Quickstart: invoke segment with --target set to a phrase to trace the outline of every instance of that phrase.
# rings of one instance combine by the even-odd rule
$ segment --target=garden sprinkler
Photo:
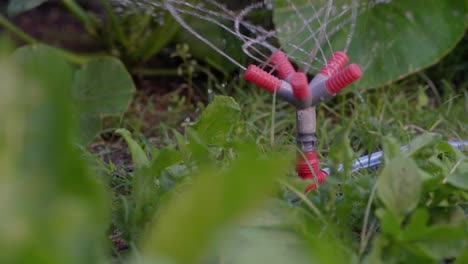
[[[348,56],[343,52],[338,51],[333,54],[324,67],[309,83],[306,74],[295,70],[285,53],[281,51],[276,51],[270,57],[270,63],[275,68],[279,78],[274,76],[255,65],[250,65],[244,74],[244,79],[253,83],[271,93],[276,93],[279,98],[288,102],[296,107],[296,127],[297,129],[296,140],[299,151],[297,155],[296,170],[299,177],[305,180],[314,180],[314,183],[310,185],[306,188],[306,192],[313,190],[320,184],[324,182],[328,174],[324,171],[320,169],[320,164],[317,153],[316,122],[316,105],[333,97],[339,92],[358,79],[362,76],[362,71],[358,65],[352,64],[343,69],[348,62]]]

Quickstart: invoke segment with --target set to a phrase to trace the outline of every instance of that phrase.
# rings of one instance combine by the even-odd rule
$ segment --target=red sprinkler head
[[[333,76],[337,74],[348,62],[348,57],[344,52],[338,51],[337,50],[330,58],[327,62],[327,64],[323,67],[319,73],[327,77],[328,78]]]
[[[285,80],[295,72],[294,68],[285,53],[281,51],[275,51],[270,57],[270,61],[271,63],[275,68],[278,73],[279,78]]]
[[[362,77],[362,72],[360,68],[357,64],[352,64],[340,72],[336,75],[326,81],[326,86],[329,92],[333,95],[345,88],[352,83]]]
[[[299,100],[304,100],[308,98],[310,94],[309,90],[309,86],[308,82],[307,77],[304,73],[300,72],[296,72],[292,74],[290,79],[290,83],[292,87],[295,98]]]
[[[264,89],[270,92],[270,93],[274,93],[281,85],[281,80],[263,70],[255,65],[249,65],[249,66],[244,75],[244,79],[251,82]]]

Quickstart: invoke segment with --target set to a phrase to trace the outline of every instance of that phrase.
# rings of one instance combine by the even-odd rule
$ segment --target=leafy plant
[[[73,77],[69,79],[69,83],[65,83],[63,89],[68,89],[67,91],[73,99],[74,105],[74,118],[79,125],[79,141],[84,144],[89,142],[96,137],[98,133],[102,130],[101,117],[111,115],[122,115],[127,109],[135,89],[132,79],[121,62],[113,58],[103,57],[88,62],[75,72]],[[15,59],[21,66],[39,69],[45,69],[49,68],[48,58],[51,56],[57,56],[61,57],[65,60],[66,57],[59,50],[43,45],[33,45],[20,48],[15,51],[13,55]],[[57,74],[51,70],[47,74],[47,78],[55,78]],[[73,67],[67,62],[65,67]]]
[[[98,19],[98,14],[85,10],[77,3],[73,0],[62,0],[63,5],[79,20],[90,35],[103,44],[107,46],[107,54],[119,57],[129,65],[135,65],[140,64],[150,59],[155,55],[172,40],[178,30],[178,25],[169,14],[153,6],[150,8],[156,8],[150,13],[145,13],[138,9],[140,3],[130,1],[122,14],[116,14],[117,4],[108,0],[101,0],[99,1],[106,15],[106,19]],[[8,6],[8,15],[15,16],[23,12],[33,9],[48,1],[46,0],[10,0]],[[29,37],[27,39],[29,43],[37,41]],[[25,34],[17,30],[13,30],[14,33]],[[8,28],[13,29],[10,25]]]
[[[74,125],[71,121],[72,107],[69,94],[73,78],[73,69],[59,53],[41,49],[27,59],[18,55],[15,59],[19,66],[3,56],[0,61],[0,75],[2,80],[0,102],[0,119],[3,125],[0,131],[0,182],[0,206],[2,213],[0,228],[3,234],[0,240],[0,263],[89,263],[103,262],[105,258],[105,239],[103,231],[107,225],[109,214],[107,196],[103,183],[98,175],[93,175],[80,155],[80,151],[73,142]],[[40,65],[41,61],[36,60],[46,58],[47,66]]]

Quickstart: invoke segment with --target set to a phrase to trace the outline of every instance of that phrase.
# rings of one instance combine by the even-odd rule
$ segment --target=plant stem
[[[364,217],[363,225],[361,235],[360,247],[359,252],[359,256],[361,257],[365,250],[368,244],[369,237],[368,235],[367,228],[371,207],[372,203],[376,194],[377,184],[374,184],[374,186],[372,190],[368,200]]]
[[[323,215],[318,208],[314,205],[312,201],[307,198],[302,191],[298,190],[293,186],[285,181],[281,180],[279,180],[279,183],[294,193],[308,206],[311,211],[315,213],[318,218],[324,223],[326,223],[326,221]]]
[[[0,15],[0,26],[3,26],[4,28],[12,33],[21,40],[28,44],[33,44],[38,43],[38,41],[13,24],[6,18],[1,14]]]
[[[270,144],[272,148],[274,146],[275,136],[275,122],[276,104],[276,98],[277,92],[273,93],[273,100],[271,114],[271,121],[270,138]]]
[[[86,29],[91,35],[96,36],[95,22],[90,15],[85,12],[74,0],[63,0],[62,2],[69,11],[82,22]]]
[[[0,26],[3,26],[4,28],[12,33],[21,40],[28,44],[32,45],[35,44],[42,44],[40,41],[35,39],[19,28],[13,24],[7,19],[2,15],[0,13]],[[83,64],[90,60],[92,56],[80,55],[72,53],[66,50],[60,48],[54,47],[57,50],[68,60],[73,63],[78,64]]]
[[[120,42],[122,46],[126,47],[127,49],[129,48],[128,44],[128,40],[127,40],[120,24],[109,2],[109,0],[100,0],[100,1],[109,17],[111,21],[111,25],[117,36],[118,41]]]

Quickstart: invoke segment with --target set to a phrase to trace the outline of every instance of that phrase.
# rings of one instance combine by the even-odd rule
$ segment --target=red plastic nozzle
[[[309,97],[309,89],[307,77],[304,73],[300,72],[296,72],[291,75],[290,83],[292,87],[294,95],[297,99],[302,100],[303,100]]]
[[[320,74],[330,77],[335,76],[348,62],[348,57],[344,52],[338,51],[333,54],[330,58],[325,66],[321,69]]]
[[[316,179],[317,183],[320,184],[324,182],[327,176],[326,172],[320,170],[319,167],[320,166],[319,161],[317,157],[317,152],[313,151],[313,152],[304,153],[305,158],[300,154],[298,154],[297,159],[296,169],[299,176],[300,177],[305,180],[308,179]],[[306,192],[307,192],[316,188],[316,183],[307,186]],[[311,166],[313,170],[313,173],[310,169]]]
[[[326,81],[326,86],[330,94],[335,94],[337,93],[358,79],[362,76],[362,72],[360,68],[357,64],[352,64],[337,74]]]
[[[289,76],[295,72],[294,67],[293,67],[285,53],[281,51],[275,51],[270,57],[270,61],[272,65],[273,65],[278,73],[278,75],[281,79],[285,79]]]
[[[281,85],[281,80],[263,70],[255,65],[249,65],[249,66],[244,75],[244,79],[251,82],[264,89],[270,92],[270,93],[274,93]]]

